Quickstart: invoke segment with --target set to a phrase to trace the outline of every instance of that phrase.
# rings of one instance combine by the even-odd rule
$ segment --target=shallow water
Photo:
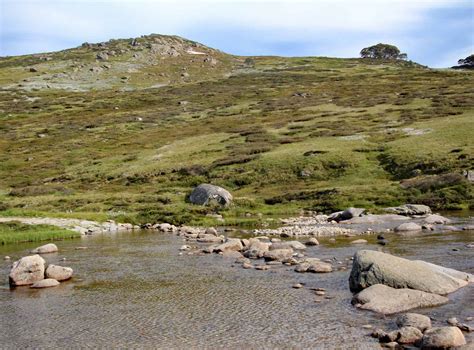
[[[193,256],[178,256],[178,249],[183,243],[180,238],[171,235],[140,231],[142,232],[86,237],[80,239],[57,242],[60,253],[43,256],[48,262],[73,267],[76,277],[54,289],[34,290],[24,287],[9,289],[7,278],[11,262],[0,261],[0,348],[128,347],[156,348],[300,348],[335,349],[380,349],[379,343],[366,335],[371,331],[361,327],[366,324],[388,329],[394,326],[394,317],[384,317],[352,307],[348,283],[350,264],[349,258],[359,249],[382,249],[387,252],[410,258],[415,258],[474,273],[474,250],[466,248],[465,244],[474,240],[473,231],[405,237],[386,235],[391,242],[385,247],[376,246],[374,236],[362,237],[370,241],[368,246],[353,246],[348,243],[355,238],[337,238],[335,244],[321,238],[321,246],[308,248],[307,255],[324,259],[336,257],[348,269],[327,274],[296,274],[291,267],[274,267],[268,271],[245,270],[219,255]],[[451,302],[444,306],[419,311],[434,318],[434,324],[443,325],[448,317],[456,316],[461,322],[474,314],[474,286],[470,285],[450,295]],[[0,256],[9,255],[15,260],[24,255],[38,244],[24,244],[0,247]],[[318,304],[310,287],[324,287],[333,299],[323,299]],[[305,283],[305,288],[295,290],[290,287],[297,282]],[[88,250],[74,250],[78,246],[87,246]],[[468,340],[473,342],[473,335],[467,335]],[[68,260],[61,262],[63,256]]]

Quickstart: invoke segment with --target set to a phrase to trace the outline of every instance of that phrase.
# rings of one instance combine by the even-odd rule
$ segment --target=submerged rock
[[[14,263],[9,275],[9,282],[11,286],[16,286],[29,285],[44,279],[45,265],[45,260],[41,256],[37,255],[24,257]]]
[[[439,295],[406,288],[397,289],[381,284],[375,284],[355,295],[352,302],[354,304],[360,304],[360,308],[373,311],[384,314],[391,314],[406,311],[415,308],[436,306],[447,303],[450,299]]]
[[[383,284],[395,288],[409,288],[422,291],[444,295],[452,292],[468,284],[468,281],[473,281],[473,276],[467,273],[462,272],[421,261],[413,261],[376,251],[364,250],[360,250],[355,254],[352,269],[349,280],[350,289],[353,293],[376,284]]]
[[[191,194],[189,198],[190,202],[194,204],[201,205],[207,205],[214,201],[223,206],[227,206],[230,205],[233,199],[232,195],[228,191],[221,187],[213,185],[207,184],[201,184],[194,189]]]

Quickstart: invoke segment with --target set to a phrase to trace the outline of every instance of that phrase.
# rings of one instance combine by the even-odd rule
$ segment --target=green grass
[[[428,204],[435,209],[460,209],[474,207],[472,187],[462,176],[463,172],[474,168],[474,145],[472,134],[474,115],[473,72],[430,69],[406,62],[308,57],[298,58],[254,57],[251,65],[243,65],[245,58],[232,56],[206,48],[206,52],[220,61],[219,65],[212,68],[185,55],[163,59],[160,65],[146,65],[130,74],[127,85],[133,91],[122,91],[118,73],[131,58],[131,52],[110,59],[112,68],[97,79],[111,84],[98,88],[93,83],[83,92],[73,92],[54,88],[29,91],[10,83],[19,82],[31,73],[24,70],[39,59],[27,55],[0,60],[0,85],[4,87],[0,102],[0,215],[29,215],[84,218],[101,221],[108,219],[138,223],[164,221],[180,224],[220,224],[208,214],[220,213],[229,225],[272,225],[274,218],[299,214],[303,210],[333,211],[349,206],[363,206],[374,210],[408,202]],[[234,205],[226,209],[198,207],[185,201],[194,186],[204,182],[220,185],[230,190],[236,199]],[[93,65],[96,49],[77,48],[52,54],[52,61],[36,62],[43,72],[34,79],[46,78],[71,59]],[[169,85],[159,88],[148,88],[161,80],[166,73]],[[117,50],[126,46],[128,41],[115,41],[110,44]],[[184,66],[190,74],[190,80],[179,80]],[[410,134],[406,128],[427,131],[421,135]],[[305,98],[294,95],[299,92],[307,93]],[[144,45],[138,53],[147,54]],[[85,74],[83,84],[89,84]]]
[[[80,233],[58,228],[54,226],[46,225],[28,225],[13,221],[12,222],[0,223],[0,244],[4,245],[8,244],[24,242],[50,241],[67,239],[80,237]]]

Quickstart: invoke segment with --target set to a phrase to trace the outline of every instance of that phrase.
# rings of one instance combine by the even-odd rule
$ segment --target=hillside
[[[473,207],[472,186],[465,177],[466,171],[474,169],[474,72],[458,70],[432,70],[412,63],[329,58],[236,57],[181,38],[153,35],[131,40],[114,40],[99,44],[85,44],[77,48],[54,53],[0,58],[0,206],[4,214],[66,216],[103,220],[107,218],[132,222],[210,223],[216,219],[211,214],[219,212],[229,224],[268,224],[272,218],[297,214],[301,209],[331,211],[350,206],[362,206],[375,209],[407,202],[424,203],[438,209],[459,209]],[[194,186],[204,182],[220,185],[234,193],[235,203],[230,209],[204,208],[186,203],[186,197]]]

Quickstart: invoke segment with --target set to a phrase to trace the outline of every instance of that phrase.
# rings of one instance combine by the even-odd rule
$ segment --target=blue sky
[[[474,0],[367,0],[356,1],[344,0],[183,0],[100,0],[0,0],[0,55],[15,55],[59,50],[77,46],[84,42],[99,42],[114,38],[128,38],[152,33],[171,34],[179,35],[234,54],[255,55],[357,57],[361,48],[380,42],[395,44],[414,61],[434,67],[445,67],[455,65],[458,59],[474,53]]]

